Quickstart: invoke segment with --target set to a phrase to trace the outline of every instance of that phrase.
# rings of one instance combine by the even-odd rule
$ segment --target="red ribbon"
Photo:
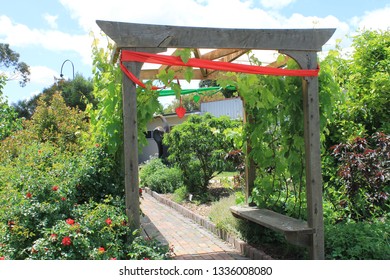
[[[140,52],[136,52],[127,50],[122,50],[121,55],[120,66],[122,70],[135,84],[145,88],[145,85],[123,65],[123,62],[139,62],[157,64],[176,66],[181,66],[202,68],[220,71],[240,72],[242,73],[266,75],[283,76],[288,76],[311,77],[318,76],[319,68],[315,69],[287,69],[240,64],[227,62],[204,60],[206,59],[190,58],[187,63],[183,62],[180,56],[173,56]],[[162,89],[157,87],[152,87],[153,90]]]

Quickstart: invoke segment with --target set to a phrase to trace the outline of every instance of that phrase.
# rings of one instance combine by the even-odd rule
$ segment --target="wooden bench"
[[[229,208],[235,218],[245,219],[251,221],[260,225],[282,233],[285,235],[286,240],[292,244],[306,247],[310,247],[310,240],[311,236],[315,231],[314,229],[309,227],[306,221],[301,220],[293,218],[265,209],[260,209],[256,207],[244,206],[233,206]]]

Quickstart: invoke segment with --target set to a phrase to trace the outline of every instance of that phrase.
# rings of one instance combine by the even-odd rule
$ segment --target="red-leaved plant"
[[[351,143],[335,145],[331,148],[332,154],[339,162],[339,168],[338,175],[341,177],[344,184],[348,201],[341,202],[342,206],[349,207],[352,212],[352,218],[356,220],[362,220],[376,216],[380,216],[389,211],[390,177],[389,173],[390,167],[390,136],[383,133],[376,133],[370,137],[365,138],[359,137],[355,138]]]

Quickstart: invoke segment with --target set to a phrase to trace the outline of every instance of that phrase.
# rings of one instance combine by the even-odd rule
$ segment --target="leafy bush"
[[[338,173],[342,185],[339,190],[342,194],[338,203],[347,213],[349,217],[355,220],[364,220],[382,216],[390,210],[389,195],[390,197],[390,176],[389,172],[390,152],[390,136],[380,133],[376,133],[370,137],[364,138],[359,137],[354,139],[351,143],[335,145],[331,148],[332,154],[338,161]]]
[[[140,180],[140,185],[143,186],[149,186],[148,182],[148,178],[158,170],[166,168],[166,166],[162,161],[161,159],[157,158],[152,158],[146,162],[141,166],[139,174]]]
[[[61,150],[74,150],[78,148],[79,141],[83,132],[87,130],[87,124],[85,121],[84,113],[74,108],[67,107],[64,100],[60,94],[56,92],[53,96],[51,101],[47,104],[42,100],[40,100],[30,123],[31,127],[29,129],[35,133],[40,142],[44,142],[49,141],[57,145]]]
[[[49,139],[41,143],[37,137],[25,138],[29,135],[37,135],[32,126],[29,131],[25,130],[17,132],[1,142],[0,161],[0,259],[125,259],[141,257],[163,259],[170,250],[152,241],[148,242],[142,241],[138,230],[133,232],[127,224],[125,215],[122,180],[115,163],[102,146],[98,145],[80,151],[80,147],[71,150],[59,148],[57,140]],[[110,193],[115,199],[105,197]],[[132,251],[138,248],[143,252]]]
[[[183,186],[183,179],[181,170],[174,167],[168,167],[163,163],[161,159],[157,158],[151,160],[141,168],[140,174],[141,186],[148,187],[157,192],[162,193],[173,193],[177,189]]]
[[[106,259],[113,258],[127,259],[135,256],[131,249],[141,246],[145,252],[147,246],[156,247],[158,243],[140,241],[137,232],[132,233],[126,222],[123,198],[109,198],[101,199],[102,193],[91,197],[91,200],[82,204],[78,204],[81,196],[78,192],[77,184],[80,180],[79,168],[85,159],[58,152],[48,143],[26,148],[26,154],[21,154],[12,165],[0,166],[0,173],[9,179],[3,181],[0,190],[0,256],[9,259]],[[149,252],[148,258],[163,258],[166,254],[158,255],[162,252],[168,253],[168,248],[161,247],[157,253]],[[91,194],[95,186],[102,187],[91,179],[83,190]],[[92,169],[98,168],[91,164]],[[95,162],[99,167],[99,162]],[[94,179],[102,178],[98,176]]]
[[[96,144],[90,148],[87,148],[83,153],[83,157],[79,159],[79,164],[75,175],[76,181],[78,204],[92,199],[98,201],[105,197],[106,195],[121,196],[124,194],[123,180],[123,176],[120,171],[120,168],[113,158],[115,157],[107,152],[107,148],[98,144]]]
[[[4,139],[8,136],[14,131],[22,128],[22,124],[21,120],[17,118],[17,114],[13,108],[13,107],[9,106],[8,103],[7,99],[3,97],[2,91],[3,81],[3,77],[4,76],[0,75],[0,140]]]
[[[378,222],[380,221],[372,223],[367,222],[351,223],[341,223],[333,225],[325,225],[325,249],[326,259],[361,260],[363,259],[368,260],[378,259],[387,260],[390,258],[390,238],[389,234],[390,230],[390,222]]]
[[[174,127],[171,132],[164,137],[164,142],[169,148],[169,161],[181,169],[184,176],[184,183],[187,187],[189,192],[195,194],[193,195],[206,193],[210,178],[225,170],[228,163],[224,158],[229,151],[234,148],[232,142],[228,141],[224,131],[229,128],[238,127],[240,123],[229,119],[228,117],[222,117],[216,118],[208,114],[202,116],[193,115],[185,122]]]
[[[183,186],[175,190],[173,195],[173,199],[176,203],[180,203],[186,200],[187,196],[188,196],[188,192],[186,186]]]

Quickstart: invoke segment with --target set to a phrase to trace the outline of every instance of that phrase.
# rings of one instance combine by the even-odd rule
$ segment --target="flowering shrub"
[[[166,258],[167,248],[141,241],[138,231],[132,232],[127,225],[127,218],[125,214],[123,196],[106,196],[110,191],[114,193],[122,186],[118,183],[108,182],[114,166],[104,155],[104,147],[94,146],[82,154],[74,154],[64,151],[58,151],[52,143],[32,143],[23,150],[18,150],[17,156],[11,161],[0,161],[0,257],[7,259],[126,259],[146,256],[151,259],[158,258]],[[143,253],[131,252],[132,248],[143,248]],[[159,248],[156,253],[154,249],[149,250],[144,249],[149,246]],[[97,191],[99,195],[91,195]],[[142,242],[138,247],[137,242]],[[91,194],[88,200],[87,194]]]

